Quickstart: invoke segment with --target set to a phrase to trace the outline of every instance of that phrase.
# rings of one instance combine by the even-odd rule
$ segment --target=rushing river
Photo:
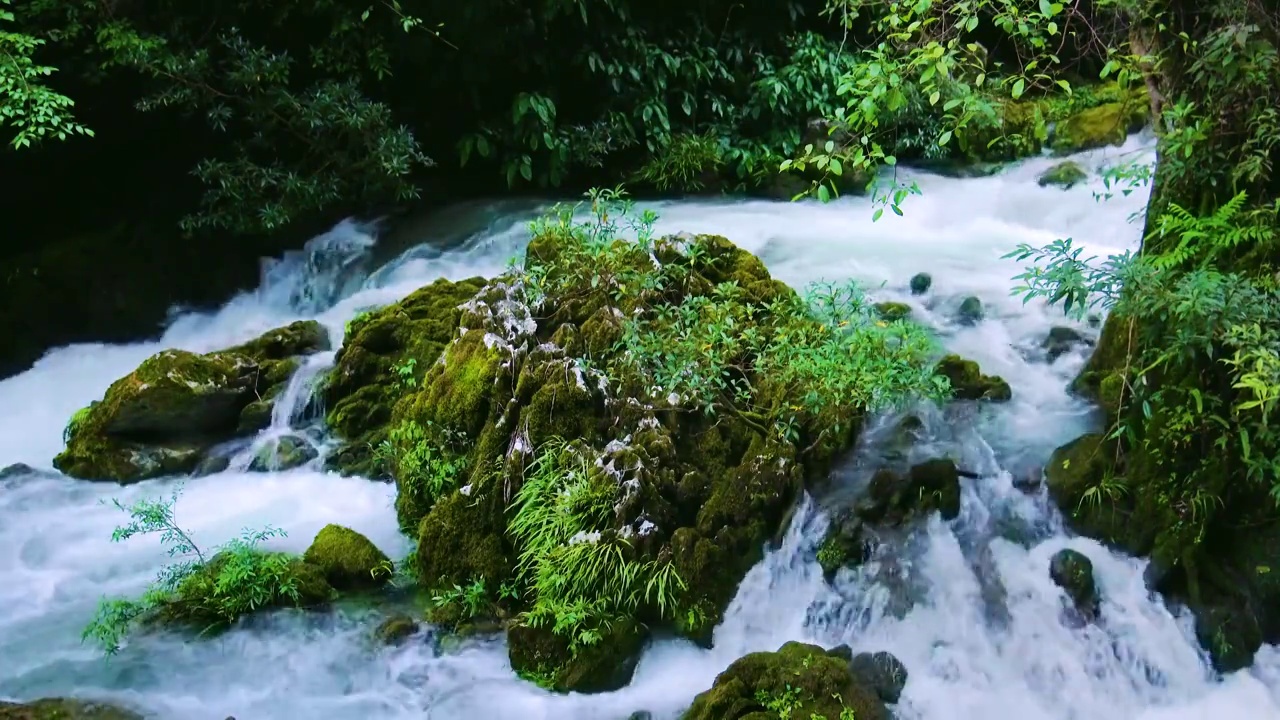
[[[1079,350],[1048,364],[1035,351],[1050,326],[1067,324],[1057,312],[1008,296],[1017,265],[999,257],[1021,241],[1039,245],[1069,235],[1099,255],[1135,248],[1141,231],[1130,217],[1145,206],[1146,190],[1101,203],[1093,197],[1101,181],[1067,191],[1038,187],[1034,179],[1052,160],[1033,158],[993,177],[961,180],[918,174],[923,196],[909,200],[906,215],[872,222],[869,200],[854,198],[827,204],[689,200],[658,205],[661,231],[716,232],[760,256],[777,277],[798,286],[813,280],[859,279],[880,299],[910,302],[917,318],[936,327],[946,345],[1009,380],[1016,396],[1010,404],[985,408],[955,407],[926,419],[933,442],[957,454],[982,478],[966,482],[961,516],[953,522],[929,521],[897,553],[824,583],[813,555],[827,522],[821,499],[806,500],[785,537],[748,576],[708,652],[678,640],[658,639],[647,649],[632,683],[618,692],[589,696],[548,694],[512,675],[500,637],[379,649],[368,639],[379,610],[349,605],[329,614],[284,613],[258,618],[213,641],[186,642],[174,637],[145,637],[108,662],[79,637],[100,596],[139,592],[167,559],[153,537],[111,544],[111,531],[124,517],[107,502],[168,494],[176,481],[156,480],[124,488],[45,475],[12,478],[0,484],[0,700],[73,695],[107,699],[143,709],[158,718],[263,720],[417,718],[624,720],[634,710],[672,719],[736,657],[793,639],[895,653],[911,672],[898,712],[904,720],[1257,720],[1280,718],[1280,650],[1264,647],[1251,670],[1216,678],[1193,641],[1188,618],[1167,609],[1143,587],[1143,562],[1111,553],[1090,540],[1068,536],[1041,492],[1015,488],[1014,478],[1097,421],[1089,409],[1064,389],[1085,359]],[[362,308],[393,301],[434,278],[497,274],[527,241],[528,207],[500,211],[454,212],[474,229],[419,227],[417,243],[392,259],[355,225],[345,223],[311,244],[321,255],[294,254],[268,268],[262,289],[234,299],[216,314],[178,315],[159,343],[72,346],[53,351],[26,373],[0,383],[0,467],[19,461],[44,470],[59,450],[67,418],[161,347],[217,350],[298,318],[317,317],[339,338],[346,321]],[[322,526],[333,521],[359,530],[395,558],[409,549],[396,529],[391,485],[310,470],[255,475],[234,470],[186,481],[177,516],[202,544],[217,544],[247,527],[269,524],[289,530],[278,547],[301,551]],[[1049,557],[1068,546],[1092,558],[1103,599],[1100,621],[1079,630],[1060,621],[1062,594],[1048,579]],[[1094,170],[1123,157],[1151,158],[1150,142],[1134,137],[1127,145],[1076,157]],[[987,319],[972,328],[954,323],[955,306],[970,293],[983,299]],[[906,281],[920,270],[934,275],[933,291],[922,299],[909,296]],[[329,352],[301,370],[313,377],[333,358]],[[290,389],[305,406],[306,376]]]

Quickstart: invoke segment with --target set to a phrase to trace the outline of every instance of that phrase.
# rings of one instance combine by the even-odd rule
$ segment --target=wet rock
[[[854,513],[846,511],[837,516],[832,522],[823,541],[817,549],[816,559],[829,583],[841,567],[855,567],[866,561],[872,549],[862,518]]]
[[[388,557],[366,537],[348,528],[330,523],[319,532],[304,554],[303,559],[321,570],[329,584],[338,591],[376,588],[386,584],[394,572],[394,566]]]
[[[419,623],[407,615],[396,615],[385,620],[378,626],[374,633],[374,637],[379,643],[390,646],[396,646],[419,631],[420,627]]]
[[[1011,388],[1005,380],[998,376],[983,375],[977,362],[952,354],[941,359],[935,368],[935,373],[947,378],[952,388],[954,400],[979,400],[995,402],[1006,402],[1012,398]]]
[[[1054,186],[1066,190],[1088,179],[1088,175],[1075,161],[1066,161],[1053,166],[1040,175],[1037,182],[1040,187]]]
[[[894,302],[882,302],[876,304],[875,308],[881,319],[887,322],[893,322],[906,319],[911,316],[912,311],[910,306],[904,303]]]
[[[975,296],[967,296],[961,303],[957,312],[957,318],[960,323],[964,325],[975,325],[982,321],[985,316],[985,311],[981,300]]]
[[[908,673],[904,664],[892,654],[883,651],[874,653],[861,653],[851,658],[850,669],[855,678],[866,687],[874,690],[881,700],[890,704],[897,703],[908,679]]]
[[[1145,103],[1128,100],[1119,102],[1108,103],[1084,110],[1056,123],[1050,144],[1057,155],[1065,155],[1109,145],[1118,146],[1123,144],[1128,134],[1141,128],[1148,119],[1149,110]]]
[[[194,477],[203,477],[216,474],[224,471],[229,468],[231,459],[230,456],[223,454],[205,456],[198,464],[191,474]]]
[[[719,720],[730,718],[779,717],[781,712],[761,713],[763,703],[784,709],[789,717],[807,719],[817,717],[833,719],[852,716],[860,720],[889,720],[891,715],[876,691],[865,684],[852,670],[850,661],[839,652],[829,654],[820,647],[789,641],[776,652],[757,652],[739,658],[717,677],[712,687],[697,696],[689,710],[682,716],[682,720]]]
[[[631,681],[648,633],[635,621],[623,619],[603,628],[603,637],[594,644],[571,651],[565,639],[552,633],[548,628],[512,626],[507,635],[509,656],[512,666],[523,677],[554,691],[605,692],[621,689]]]
[[[1052,327],[1047,336],[1041,343],[1041,348],[1045,351],[1047,360],[1051,363],[1055,361],[1064,354],[1083,344],[1090,344],[1088,339],[1072,328],[1061,326]]]
[[[1050,563],[1050,575],[1055,584],[1064,590],[1070,599],[1075,610],[1087,621],[1091,621],[1097,617],[1099,610],[1099,598],[1092,564],[1088,557],[1077,551],[1070,549],[1063,549],[1054,554]]]
[[[92,701],[58,698],[46,698],[27,703],[18,704],[0,701],[0,720],[144,720],[142,715],[116,706]]]
[[[910,281],[910,290],[913,295],[922,295],[930,290],[933,280],[930,274],[921,272],[913,276]]]
[[[201,355],[181,350],[165,350],[145,360],[136,370],[112,384],[101,399],[73,414],[64,433],[67,448],[54,459],[54,467],[75,478],[133,482],[163,475],[188,473],[195,469],[209,448],[254,431],[260,421],[261,405],[245,417],[245,410],[256,402],[266,402],[281,390],[298,365],[293,355],[315,352],[328,346],[327,332],[315,321],[295,323],[228,350]]]
[[[24,463],[15,463],[0,469],[0,481],[2,481],[23,476],[33,476],[42,474],[41,472]]]
[[[286,435],[266,444],[260,449],[251,462],[249,470],[253,472],[268,472],[289,470],[304,465],[318,457],[318,451],[308,440],[295,435]]]
[[[259,399],[251,402],[241,411],[236,432],[240,435],[250,435],[270,427],[272,419],[274,404],[273,400]]]
[[[857,507],[858,514],[864,521],[892,526],[902,525],[913,517],[938,510],[946,521],[959,516],[961,490],[959,481],[961,474],[953,461],[944,457],[913,465],[905,476],[888,469],[881,469],[874,474],[869,483],[866,497]]]
[[[653,714],[644,710],[635,712],[628,716],[627,720],[653,720]]]

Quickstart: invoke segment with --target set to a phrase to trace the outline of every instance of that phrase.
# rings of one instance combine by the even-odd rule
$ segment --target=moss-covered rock
[[[146,622],[185,627],[203,634],[227,628],[245,614],[283,608],[310,608],[327,604],[336,594],[327,581],[322,569],[298,557],[283,553],[258,550],[220,552],[181,581],[172,595],[160,601]]]
[[[911,307],[905,303],[895,302],[882,302],[876,304],[875,308],[880,317],[887,322],[891,322],[908,319],[912,312]]]
[[[1110,145],[1121,146],[1128,134],[1142,128],[1148,118],[1149,105],[1130,101],[1109,103],[1075,113],[1056,124],[1052,135],[1051,146],[1057,154],[1068,154]]]
[[[400,645],[405,640],[417,633],[421,627],[417,621],[406,615],[396,615],[383,621],[374,631],[374,639],[380,644],[392,646]]]
[[[910,290],[913,295],[922,295],[928,292],[932,285],[933,279],[930,274],[921,272],[915,275],[911,278],[909,284]]]
[[[142,715],[118,706],[90,701],[59,698],[47,698],[25,703],[16,703],[0,702],[0,720],[144,720]]]
[[[397,481],[397,520],[418,539],[413,571],[428,589],[485,587],[512,615],[507,635],[514,670],[558,691],[614,688],[629,679],[646,626],[671,629],[706,643],[745,574],[786,519],[807,479],[822,475],[838,453],[851,446],[862,418],[854,408],[832,409],[825,417],[805,419],[790,440],[770,430],[757,411],[705,414],[691,399],[655,390],[618,350],[627,319],[673,307],[690,298],[719,298],[729,284],[750,322],[769,328],[771,308],[798,299],[793,290],[772,278],[761,261],[718,235],[662,238],[647,252],[617,241],[612,260],[626,267],[591,265],[598,278],[567,289],[555,289],[582,265],[560,261],[563,253],[576,251],[564,233],[541,233],[528,245],[526,264],[540,269],[537,286],[556,294],[534,297],[526,276],[512,272],[484,283],[437,283],[353,323],[326,392],[331,426],[354,448],[372,443],[379,449],[340,463],[347,472],[383,464]],[[536,565],[572,548],[607,548],[600,573],[580,582],[584,614],[591,622],[572,631],[550,630],[570,608],[539,604]],[[516,523],[525,502],[556,503],[560,497],[579,498],[564,514],[573,515],[590,505],[589,521],[574,516],[574,532],[543,548]],[[609,273],[652,272],[654,267],[680,267],[666,289],[615,295]],[[555,474],[553,484],[575,482],[531,500],[530,476],[556,446],[577,465]],[[752,377],[758,405],[777,408],[789,400],[771,377]],[[662,581],[660,593],[647,584],[654,577]]]
[[[1060,357],[1081,345],[1087,345],[1091,342],[1079,332],[1072,328],[1063,326],[1056,326],[1051,328],[1041,345],[1046,355],[1046,359],[1051,363],[1055,361]]]
[[[1053,582],[1065,591],[1074,609],[1083,619],[1091,621],[1098,615],[1100,602],[1092,564],[1088,557],[1077,551],[1069,549],[1063,549],[1054,554],[1051,559],[1049,571]]]
[[[1007,382],[998,376],[983,375],[977,362],[952,354],[941,359],[935,367],[935,373],[947,378],[950,383],[954,398],[958,400],[979,400],[995,402],[1006,402],[1012,398],[1012,391]]]
[[[868,558],[872,545],[867,535],[862,517],[853,512],[846,511],[839,514],[833,519],[823,540],[817,550],[816,559],[829,583],[841,567],[857,567]]]
[[[318,457],[319,452],[308,440],[296,435],[283,435],[264,444],[255,455],[249,467],[250,472],[273,472],[284,471],[303,466]]]
[[[514,626],[507,634],[509,656],[512,666],[520,676],[545,688],[556,691],[601,692],[616,690],[630,682],[647,636],[645,629],[634,620],[624,619],[607,628],[600,640],[582,649],[571,650],[567,641],[547,628],[536,628],[523,625]]]
[[[1067,190],[1088,179],[1088,175],[1080,165],[1073,161],[1065,161],[1052,166],[1040,175],[1037,181],[1039,186],[1044,187],[1052,186]]]
[[[298,322],[231,349],[201,355],[181,350],[165,350],[147,359],[134,372],[112,384],[101,399],[73,415],[65,432],[67,448],[54,459],[54,467],[75,478],[132,482],[163,475],[187,473],[197,468],[206,451],[221,442],[256,431],[270,415],[270,398],[280,391],[298,365],[292,354],[311,352],[327,347],[327,334],[317,322]]]
[[[363,535],[348,528],[330,523],[320,531],[304,554],[303,559],[321,570],[328,583],[335,589],[340,591],[375,588],[386,584],[393,574],[395,566],[386,555]]]
[[[937,510],[946,521],[959,516],[961,499],[960,474],[954,462],[945,458],[936,458],[912,466],[907,474],[902,475],[886,468],[877,471],[870,480],[864,500],[859,503],[857,510],[859,517],[866,522],[896,526],[904,524],[911,518]]]
[[[1115,446],[1100,433],[1084,435],[1054,451],[1045,467],[1045,475],[1050,495],[1063,511],[1071,527],[1081,533],[1119,547],[1133,554],[1141,555],[1151,551],[1154,540],[1152,530],[1132,521],[1134,508],[1126,493],[1105,491],[1106,484],[1118,481],[1113,463],[1115,455]]]
[[[738,659],[716,678],[712,688],[698,695],[689,710],[682,716],[683,720],[719,720],[731,718],[823,718],[837,720],[850,714],[858,720],[889,720],[891,715],[875,692],[862,684],[851,670],[849,660],[840,653],[831,654],[819,647],[790,641],[775,652],[756,652]]]
[[[981,300],[975,296],[967,296],[962,301],[957,311],[957,318],[960,323],[966,325],[976,325],[984,319],[985,315],[985,311]]]
[[[419,289],[397,303],[362,314],[348,324],[343,345],[336,355],[334,369],[329,373],[324,393],[328,425],[348,442],[329,458],[329,467],[345,474],[377,476],[383,471],[377,465],[370,450],[384,440],[391,427],[392,411],[400,400],[414,395],[422,387],[423,377],[458,333],[462,313],[460,306],[472,298],[485,283],[480,277],[456,282],[441,279]]]

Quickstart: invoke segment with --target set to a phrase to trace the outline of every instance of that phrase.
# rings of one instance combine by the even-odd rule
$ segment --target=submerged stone
[[[976,325],[984,319],[985,313],[981,300],[975,296],[968,296],[963,299],[957,311],[957,316],[960,323],[966,325]]]
[[[1097,617],[1100,602],[1092,565],[1088,557],[1077,551],[1069,549],[1063,549],[1054,554],[1051,560],[1049,572],[1054,583],[1065,591],[1075,610],[1085,621],[1091,621]]]
[[[374,633],[374,638],[383,645],[396,646],[415,634],[419,631],[420,625],[416,620],[406,615],[396,615],[385,620],[377,627]]]
[[[893,302],[882,302],[876,304],[875,308],[880,317],[887,322],[891,322],[908,319],[912,313],[911,307],[905,303]]]
[[[913,276],[910,281],[910,290],[913,295],[923,295],[931,288],[933,280],[930,274],[921,272]]]
[[[250,472],[271,472],[284,471],[303,466],[318,457],[318,450],[306,439],[296,435],[284,435],[265,444],[257,453],[249,465]]]
[[[1073,161],[1065,161],[1052,166],[1040,175],[1037,181],[1039,186],[1043,187],[1052,186],[1067,190],[1086,180],[1088,175],[1079,164]]]

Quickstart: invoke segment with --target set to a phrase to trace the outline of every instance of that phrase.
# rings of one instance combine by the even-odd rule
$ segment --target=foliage
[[[544,443],[529,468],[513,502],[508,531],[520,549],[517,567],[517,582],[530,605],[522,620],[535,627],[547,627],[568,640],[571,652],[602,641],[604,626],[636,614],[643,605],[666,617],[674,607],[684,583],[669,561],[636,559],[629,537],[612,529],[614,509],[621,492],[619,484],[595,463],[595,457],[588,449],[555,439]]]
[[[197,622],[203,631],[229,625],[244,615],[262,608],[301,600],[298,580],[290,564],[296,560],[287,554],[262,551],[259,546],[268,539],[286,536],[285,531],[269,527],[255,531],[250,529],[206,555],[176,520],[175,508],[180,492],[179,488],[166,500],[143,499],[127,507],[114,499],[114,506],[129,515],[131,521],[114,529],[112,542],[124,542],[136,536],[158,534],[173,562],[162,569],[156,579],[138,599],[115,598],[101,600],[94,620],[84,629],[83,638],[93,640],[108,654],[115,654],[128,634],[141,622],[185,603],[179,619]]]
[[[822,432],[842,433],[839,412],[859,414],[879,410],[913,395],[938,396],[946,390],[945,381],[934,376],[929,362],[936,347],[924,328],[904,321],[885,323],[855,284],[814,283],[803,299],[787,291],[766,302],[752,301],[749,290],[735,281],[720,282],[709,294],[688,294],[678,303],[665,302],[665,293],[681,288],[708,257],[709,250],[698,237],[672,240],[653,238],[652,226],[657,217],[648,211],[636,216],[619,190],[592,192],[590,219],[577,223],[575,208],[562,208],[533,228],[536,237],[568,237],[553,264],[526,263],[526,285],[535,305],[551,295],[565,302],[603,287],[624,311],[623,333],[616,367],[603,369],[607,377],[640,376],[650,397],[673,405],[672,397],[708,415],[729,412],[764,433],[795,442],[802,426],[820,416],[834,419]],[[618,232],[624,221],[637,231],[635,242],[618,242]],[[684,263],[656,260],[670,252],[680,253]]]
[[[466,455],[462,451],[467,445],[465,434],[450,431],[428,423],[425,427],[412,420],[406,420],[391,430],[386,438],[374,450],[374,462],[396,480],[401,498],[398,502],[408,502],[418,509],[409,516],[402,515],[402,521],[416,521],[439,499],[457,487],[468,468]],[[412,365],[407,363],[408,376],[412,380]],[[401,527],[406,532],[412,534],[414,527]]]
[[[0,0],[0,127],[14,132],[9,144],[16,149],[28,148],[44,139],[64,140],[74,135],[93,136],[93,131],[75,121],[71,109],[75,104],[70,98],[50,88],[45,81],[57,68],[36,63],[35,56],[37,51],[46,41],[28,34],[7,29],[15,20],[13,12],[8,9],[13,0]]]

